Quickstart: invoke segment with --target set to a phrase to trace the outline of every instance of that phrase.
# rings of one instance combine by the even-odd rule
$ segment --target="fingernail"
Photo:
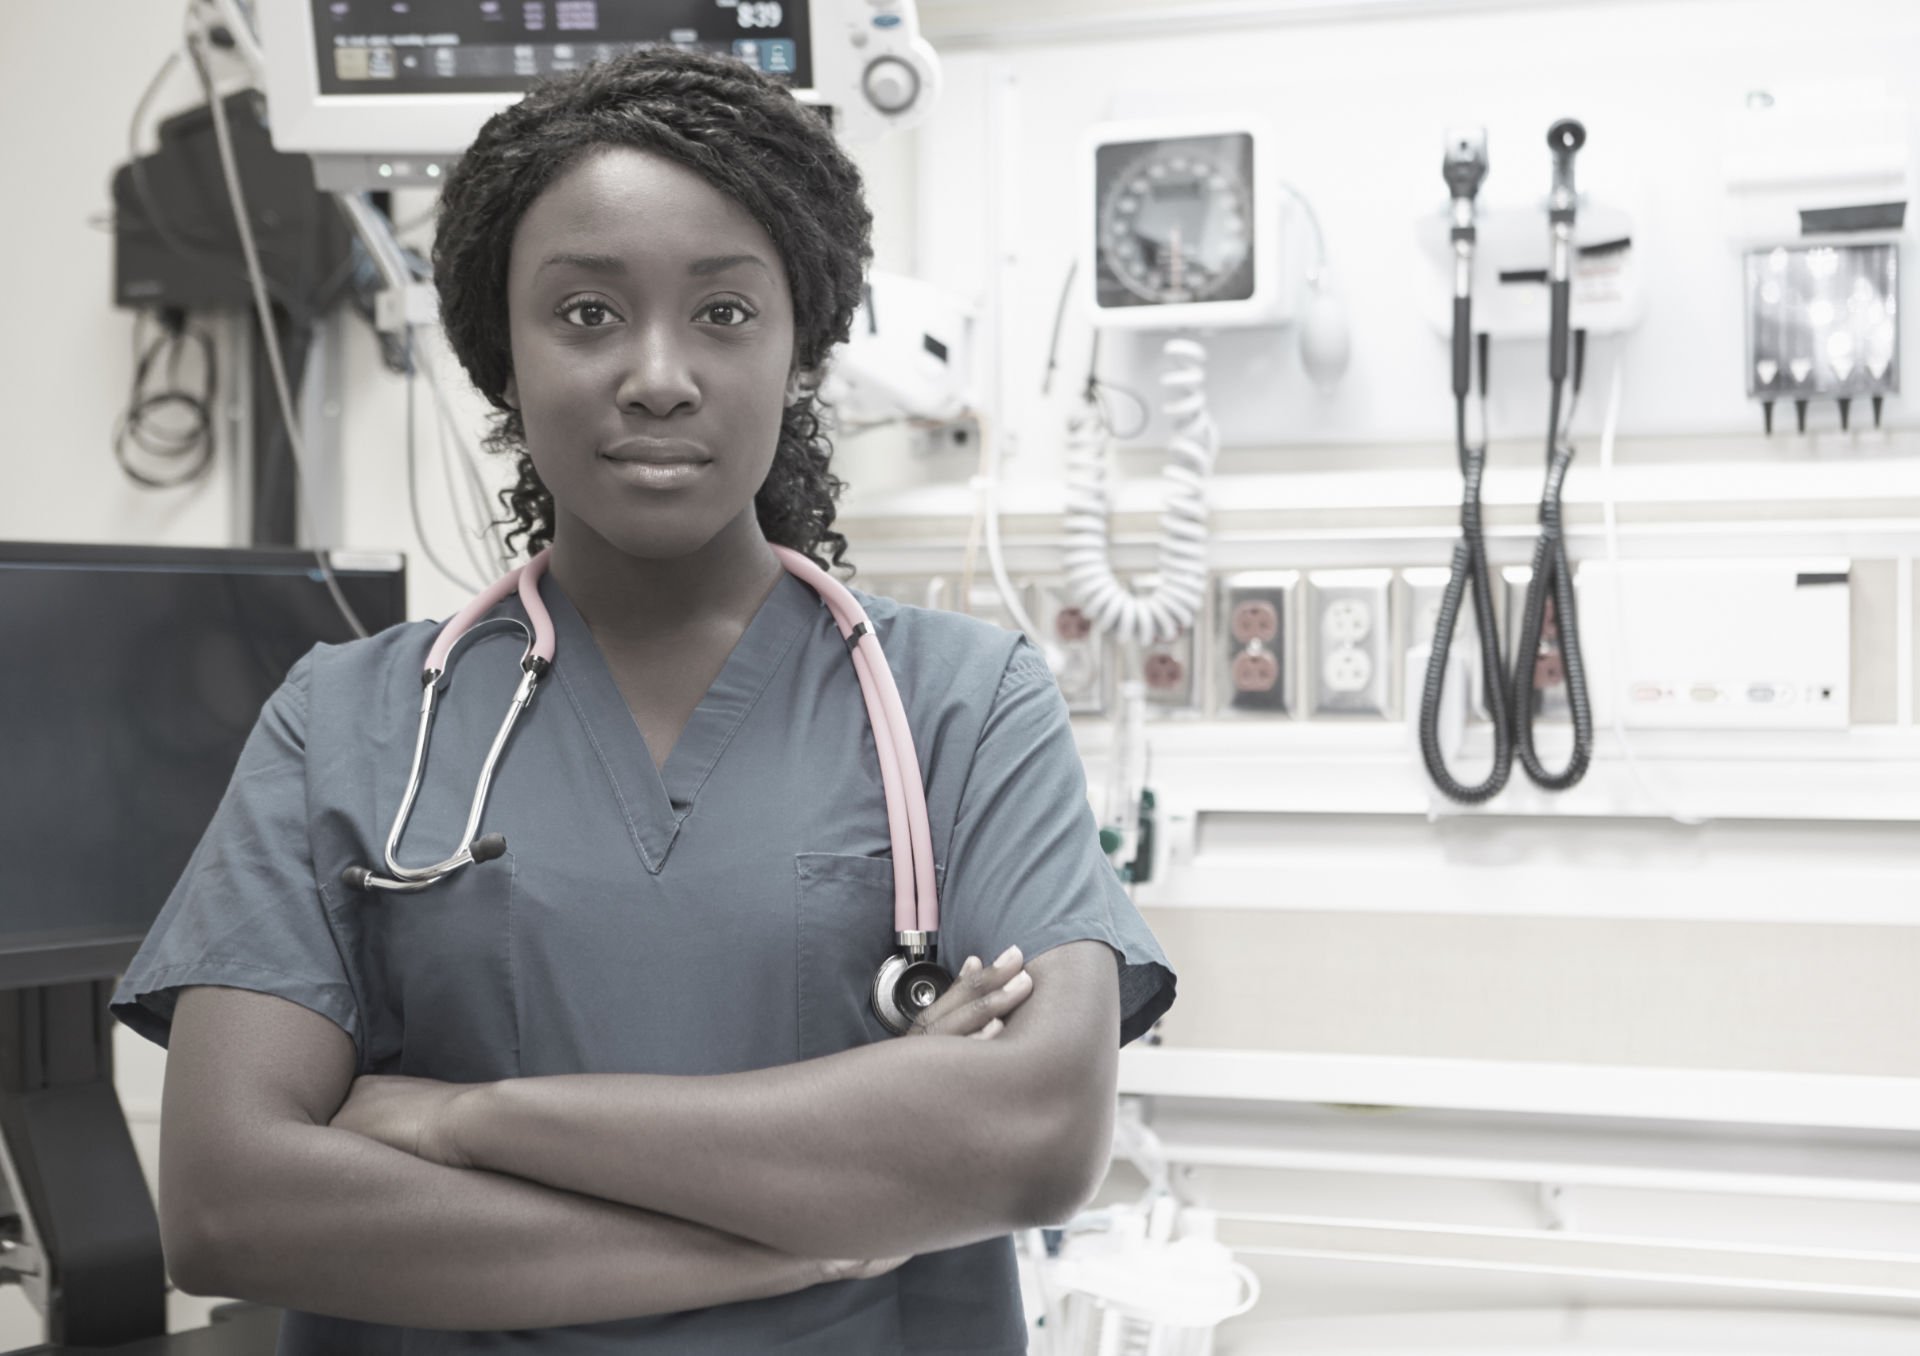
[[[981,967],[977,956],[969,956],[963,965],[960,972],[960,977],[968,977]]]
[[[981,1035],[985,1037],[990,1037],[998,1033],[1004,1026],[1003,1019],[995,1018],[982,1028]]]
[[[1033,981],[1030,971],[1023,970],[1005,985],[1006,990],[1011,993],[1022,993],[1031,988]]]
[[[1011,946],[994,961],[995,968],[1003,967],[1019,959],[1021,954],[1017,945]]]

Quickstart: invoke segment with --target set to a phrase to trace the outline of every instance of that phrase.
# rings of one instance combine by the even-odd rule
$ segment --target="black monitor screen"
[[[730,56],[801,89],[812,88],[808,0],[310,0],[321,95],[385,95],[522,92],[539,77],[568,72],[634,47],[668,45]]]
[[[6,861],[0,876],[0,985],[53,982],[25,972],[60,965],[60,952],[105,947],[124,963],[157,914],[210,821],[260,709],[297,659],[320,641],[340,642],[353,636],[308,553],[289,550],[197,550],[0,544],[0,624],[10,641],[0,668],[0,728],[6,775],[0,779],[0,839]],[[344,595],[370,633],[405,618],[405,581],[397,560],[391,569],[335,569]],[[110,975],[114,967],[98,956],[97,972]]]

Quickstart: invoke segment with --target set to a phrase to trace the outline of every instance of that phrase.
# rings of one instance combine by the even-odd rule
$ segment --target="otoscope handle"
[[[1458,297],[1454,299],[1453,316],[1453,392],[1457,400],[1464,400],[1468,394],[1470,386],[1471,303],[1469,298]]]
[[[1550,380],[1556,384],[1566,380],[1568,365],[1567,349],[1570,317],[1570,275],[1574,247],[1573,232],[1577,202],[1574,180],[1574,156],[1587,139],[1584,126],[1575,119],[1561,119],[1552,125],[1546,137],[1553,159],[1553,179],[1549,207],[1552,238],[1550,270],[1551,312],[1549,342]]]
[[[1551,285],[1551,310],[1549,351],[1550,379],[1556,384],[1565,380],[1568,372],[1568,341],[1570,314],[1570,282],[1556,282]]]

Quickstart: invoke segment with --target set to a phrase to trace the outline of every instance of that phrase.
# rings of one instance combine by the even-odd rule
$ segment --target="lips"
[[[626,439],[602,450],[600,455],[617,463],[659,467],[703,465],[712,460],[706,449],[695,443],[679,439]]]

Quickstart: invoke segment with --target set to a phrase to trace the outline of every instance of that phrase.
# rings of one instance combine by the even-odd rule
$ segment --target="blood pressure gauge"
[[[1261,184],[1261,133],[1246,119],[1229,124],[1168,120],[1103,125],[1092,132],[1089,155],[1094,236],[1089,298],[1097,324],[1155,328],[1270,323],[1287,318],[1279,294],[1279,209],[1275,190]]]
[[[1099,245],[1103,267],[1143,304],[1158,305],[1244,298],[1252,292],[1252,189],[1243,170],[1245,137],[1234,137],[1211,144],[1195,142],[1152,143],[1129,160],[1109,181],[1099,210]]]

